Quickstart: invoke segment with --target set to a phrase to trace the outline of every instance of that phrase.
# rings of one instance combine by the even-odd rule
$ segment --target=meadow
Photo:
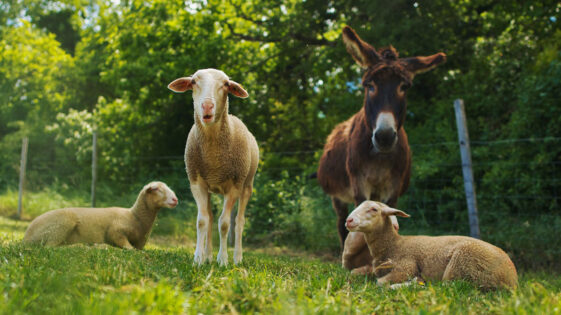
[[[192,235],[185,237],[153,235],[144,251],[126,250],[105,246],[75,246],[51,248],[24,245],[21,241],[28,222],[0,217],[0,313],[5,314],[161,314],[227,314],[250,313],[279,314],[439,314],[455,313],[468,314],[561,314],[561,275],[532,270],[519,270],[519,288],[515,291],[482,292],[467,282],[431,283],[393,290],[378,287],[372,278],[352,276],[332,257],[319,257],[302,251],[272,246],[246,248],[243,263],[238,266],[219,267],[216,263],[196,267],[192,265],[194,248]]]

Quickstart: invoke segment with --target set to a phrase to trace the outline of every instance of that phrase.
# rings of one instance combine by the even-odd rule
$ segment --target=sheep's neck
[[[137,199],[135,203],[131,209],[131,212],[140,223],[142,230],[143,235],[148,233],[151,229],[156,217],[159,208],[154,208],[149,206],[146,197],[147,197],[145,192],[142,192]]]
[[[370,232],[364,233],[371,255],[377,260],[385,260],[390,256],[395,244],[399,238],[399,235],[393,226],[389,217],[386,217],[383,226],[375,230]]]

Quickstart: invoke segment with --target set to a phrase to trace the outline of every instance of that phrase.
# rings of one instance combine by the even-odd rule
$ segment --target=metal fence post
[[[21,155],[20,166],[19,187],[18,198],[17,219],[21,219],[22,210],[23,202],[23,193],[25,176],[27,159],[28,145],[28,137],[24,137],[22,143],[22,148]]]
[[[454,106],[458,132],[458,136],[460,147],[465,192],[468,210],[470,231],[470,235],[475,238],[480,238],[480,233],[477,207],[477,203],[473,176],[471,155],[470,150],[470,144],[468,131],[463,100],[457,98],[454,102]]]
[[[91,201],[92,207],[95,207],[96,199],[96,192],[97,170],[97,132],[95,131],[93,132],[92,147],[92,172],[91,193]]]

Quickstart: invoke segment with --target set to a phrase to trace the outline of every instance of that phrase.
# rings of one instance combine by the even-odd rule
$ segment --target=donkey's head
[[[376,51],[372,46],[360,39],[353,29],[347,26],[343,30],[343,39],[347,50],[361,67],[366,70],[362,78],[362,84],[365,89],[365,98],[364,102],[367,124],[372,131],[372,141],[374,152],[391,152],[398,141],[397,133],[404,123],[406,112],[406,91],[411,85],[415,75],[432,69],[445,61],[447,56],[443,53],[438,53],[432,56],[422,57],[398,58],[398,53],[392,46]]]

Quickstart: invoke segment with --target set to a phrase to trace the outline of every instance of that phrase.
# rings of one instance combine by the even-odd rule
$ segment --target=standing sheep
[[[163,182],[151,182],[142,189],[135,203],[130,209],[117,207],[103,208],[67,208],[49,211],[39,216],[33,220],[26,231],[23,241],[30,244],[41,244],[51,246],[67,245],[76,243],[95,244],[106,244],[127,249],[143,249],[150,233],[157,214],[162,207],[173,208],[177,205],[178,199],[172,190]]]
[[[364,201],[349,215],[346,221],[346,227],[351,231],[359,231],[364,233],[368,247],[374,260],[373,264],[374,270],[391,267],[391,271],[378,279],[378,284],[396,283],[394,286],[401,286],[409,279],[417,277],[427,280],[453,280],[460,279],[469,281],[474,283],[482,289],[510,288],[514,290],[517,286],[517,273],[514,265],[507,254],[499,248],[486,242],[469,237],[461,236],[400,236],[393,227],[389,216],[394,215],[404,217],[410,217],[405,212],[391,208],[383,203],[372,201]]]
[[[223,71],[212,69],[199,70],[190,77],[184,77],[174,80],[167,87],[175,92],[183,92],[193,89],[194,123],[188,136],[185,152],[185,162],[191,190],[198,206],[197,231],[197,243],[193,262],[199,265],[212,259],[212,225],[213,217],[210,201],[210,193],[224,194],[224,204],[222,213],[219,219],[220,247],[217,259],[218,263],[224,266],[228,264],[227,237],[230,226],[231,210],[239,198],[238,212],[235,221],[235,238],[234,263],[239,264],[242,260],[242,235],[245,221],[244,214],[253,189],[253,182],[259,159],[259,150],[256,140],[240,119],[228,113],[228,93],[244,99],[249,96],[240,84],[229,79]]]

